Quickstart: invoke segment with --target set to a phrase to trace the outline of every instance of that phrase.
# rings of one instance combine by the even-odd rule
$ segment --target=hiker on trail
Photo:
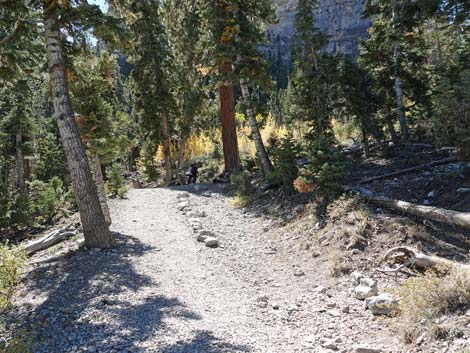
[[[194,183],[194,185],[197,181],[198,168],[197,168],[196,164],[192,164],[189,170],[189,175],[188,184]]]

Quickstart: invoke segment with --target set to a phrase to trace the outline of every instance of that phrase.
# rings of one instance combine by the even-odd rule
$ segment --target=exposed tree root
[[[425,254],[409,247],[395,247],[386,252],[381,262],[391,262],[400,264],[396,269],[376,269],[377,271],[385,273],[396,273],[406,268],[411,267],[423,270],[440,267],[441,268],[454,268],[452,267],[466,268],[470,269],[469,265],[459,263],[443,258]]]

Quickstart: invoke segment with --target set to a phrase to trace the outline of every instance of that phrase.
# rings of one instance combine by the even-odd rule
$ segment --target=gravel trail
[[[39,266],[33,270],[21,296],[15,304],[23,320],[32,322],[37,332],[34,352],[133,352],[192,353],[246,352],[259,353],[328,352],[360,352],[357,347],[362,345],[380,352],[402,352],[397,335],[392,333],[385,322],[372,316],[350,293],[350,278],[332,280],[325,272],[326,264],[321,264],[307,252],[302,253],[289,247],[274,234],[261,216],[231,207],[219,186],[198,186],[198,191],[186,187],[163,189],[130,190],[126,199],[111,201],[113,222],[112,230],[118,233],[119,246],[114,250],[79,252],[65,260]],[[192,210],[206,213],[200,218],[203,228],[214,232],[221,243],[218,248],[210,248],[197,241],[184,212],[177,211],[177,195],[188,192]]]

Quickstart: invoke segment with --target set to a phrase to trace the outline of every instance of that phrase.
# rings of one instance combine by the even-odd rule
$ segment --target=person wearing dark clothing
[[[189,175],[188,184],[192,184],[191,183],[195,184],[197,181],[198,169],[196,165],[194,164],[192,164],[189,171]]]

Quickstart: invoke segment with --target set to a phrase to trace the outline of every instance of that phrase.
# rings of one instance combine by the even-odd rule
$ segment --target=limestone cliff
[[[333,53],[342,53],[356,56],[358,53],[358,39],[363,38],[367,36],[367,30],[370,25],[370,21],[362,19],[364,0],[321,0],[320,5],[316,13],[316,22],[319,29],[330,36],[330,41],[326,51]],[[267,49],[272,60],[279,60],[285,63],[290,62],[290,51],[291,39],[294,33],[294,23],[298,0],[275,0],[279,23],[271,27],[268,34],[271,44]]]

